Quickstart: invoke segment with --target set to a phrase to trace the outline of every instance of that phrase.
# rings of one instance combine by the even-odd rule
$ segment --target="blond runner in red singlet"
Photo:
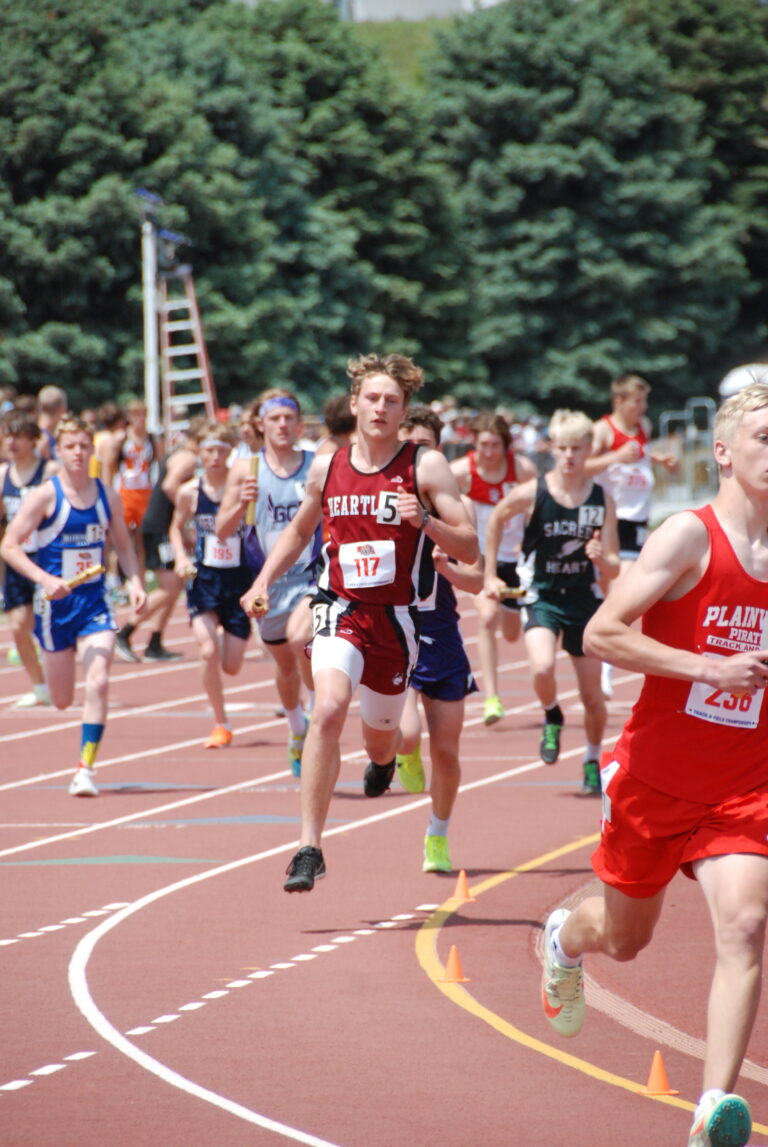
[[[714,454],[720,473],[720,488],[710,507],[673,515],[648,539],[635,564],[618,581],[587,627],[585,643],[591,654],[646,675],[641,694],[613,754],[603,759],[603,812],[601,842],[591,863],[603,883],[602,895],[586,899],[570,914],[561,908],[551,913],[546,923],[543,1004],[548,1021],[563,1035],[577,1035],[584,1015],[581,963],[584,953],[599,952],[621,961],[631,960],[650,941],[662,908],[665,889],[678,870],[698,881],[714,925],[716,963],[708,1004],[703,1089],[689,1138],[689,1147],[741,1147],[748,1142],[752,1121],[746,1101],[732,1093],[751,1034],[759,1000],[768,900],[768,766],[765,688],[768,677],[768,386],[757,384],[728,399],[719,410],[714,426]],[[642,631],[632,627],[642,617]]]

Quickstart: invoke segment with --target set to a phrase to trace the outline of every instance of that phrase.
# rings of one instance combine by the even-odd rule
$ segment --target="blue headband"
[[[268,411],[279,407],[286,407],[294,411],[299,415],[299,408],[297,402],[292,398],[288,396],[273,396],[264,401],[259,408],[259,417],[263,418]]]

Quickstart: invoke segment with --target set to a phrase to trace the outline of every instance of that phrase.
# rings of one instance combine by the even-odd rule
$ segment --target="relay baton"
[[[245,524],[252,527],[255,523],[255,512],[256,504],[254,500],[247,502],[245,513]],[[250,477],[258,479],[259,474],[259,454],[255,453],[251,458],[250,463]]]
[[[86,568],[72,578],[66,581],[67,588],[73,589],[94,577],[105,573],[105,566],[101,564],[97,564]],[[51,601],[51,596],[46,593],[46,599]]]
[[[499,597],[502,599],[524,597],[528,591],[523,587],[511,587],[507,586],[499,592]]]

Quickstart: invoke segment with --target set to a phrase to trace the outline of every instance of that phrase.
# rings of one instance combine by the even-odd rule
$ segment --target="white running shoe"
[[[94,780],[94,770],[82,765],[80,765],[73,777],[68,790],[69,795],[81,797],[93,797],[98,796],[98,789]]]
[[[613,669],[613,665],[603,661],[601,669],[601,690],[604,698],[609,699],[613,697],[613,685],[612,681]]]
[[[555,962],[552,946],[552,934],[571,915],[567,909],[557,909],[549,915],[545,926],[544,939],[544,967],[541,990],[544,1013],[551,1026],[562,1036],[571,1037],[579,1033],[583,1023],[585,1008],[582,966],[564,967]]]
[[[695,1111],[688,1147],[744,1147],[748,1142],[751,1133],[752,1125],[750,1109],[745,1100],[735,1094],[726,1094],[719,1098],[710,1095],[701,1101]]]
[[[52,703],[49,691],[46,685],[34,686],[31,691],[19,697],[13,707],[16,709],[23,709],[32,708],[38,706],[50,706]]]

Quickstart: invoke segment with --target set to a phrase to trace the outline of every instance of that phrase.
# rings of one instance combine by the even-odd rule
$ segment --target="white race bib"
[[[101,548],[95,548],[72,549],[62,549],[62,578],[67,581],[80,576],[87,568],[101,564]],[[88,584],[96,580],[101,575],[95,575],[82,584]]]
[[[339,562],[345,587],[351,589],[388,585],[394,582],[396,573],[395,546],[394,540],[379,540],[354,543],[344,543],[339,548]]]
[[[203,564],[208,567],[221,569],[238,567],[240,563],[241,539],[238,535],[234,535],[225,541],[221,541],[214,534],[205,535]]]
[[[757,727],[765,690],[760,689],[751,695],[738,695],[712,687],[701,682],[694,682],[689,691],[685,712],[689,715],[721,725],[746,729],[753,729]]]

